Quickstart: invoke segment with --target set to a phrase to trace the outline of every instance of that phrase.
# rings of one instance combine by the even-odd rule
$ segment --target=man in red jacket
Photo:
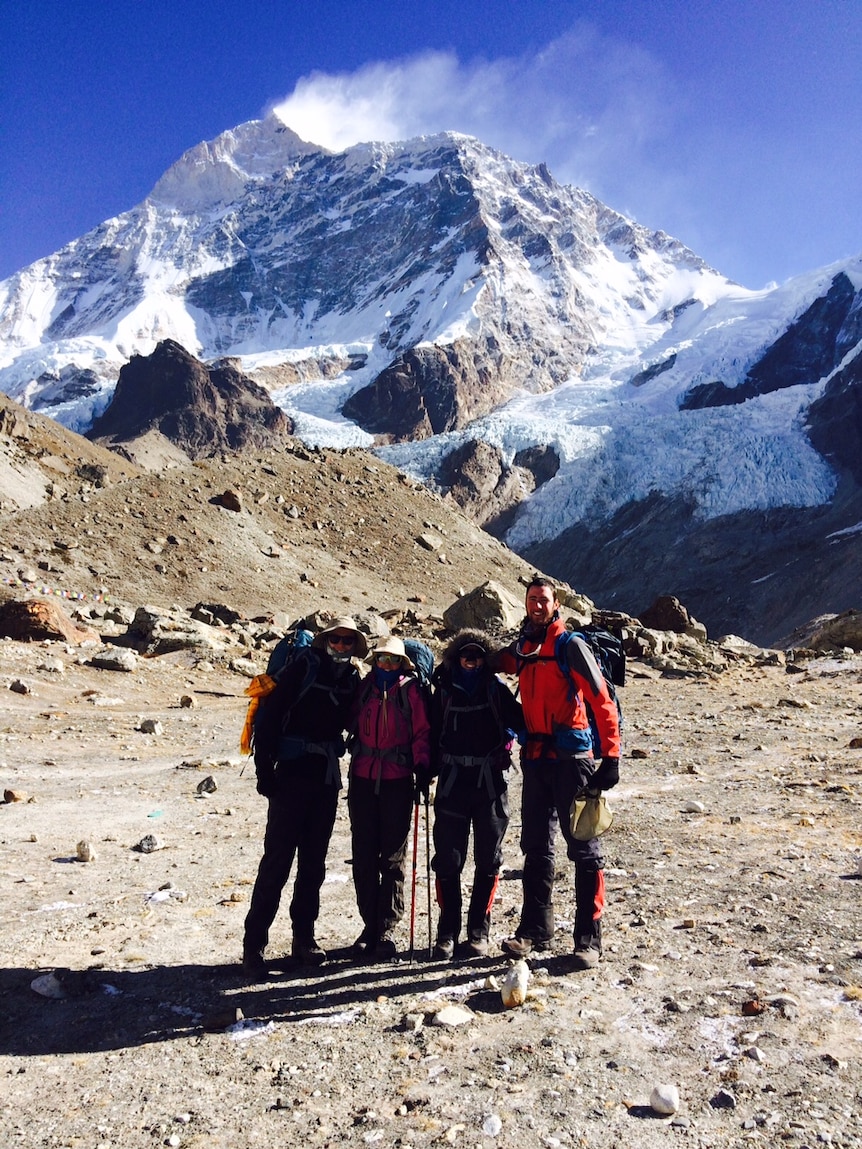
[[[523,777],[521,849],[524,855],[522,912],[516,934],[502,943],[505,953],[522,958],[534,950],[548,949],[554,932],[553,891],[555,829],[559,822],[567,847],[568,856],[575,864],[574,967],[581,970],[596,967],[601,953],[601,919],[605,903],[604,864],[598,839],[582,842],[571,837],[570,812],[573,800],[587,790],[607,790],[619,782],[620,731],[618,709],[592,653],[584,640],[573,636],[565,646],[568,673],[564,675],[554,651],[557,638],[568,629],[560,616],[555,587],[549,580],[535,576],[526,589],[526,618],[517,641],[500,654],[497,670],[518,675],[527,736],[521,755]],[[586,701],[593,712],[602,747],[602,759],[598,766],[594,757]]]

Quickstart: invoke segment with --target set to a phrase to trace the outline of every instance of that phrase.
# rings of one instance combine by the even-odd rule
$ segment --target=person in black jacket
[[[509,747],[514,733],[524,729],[521,707],[505,684],[490,671],[488,640],[479,631],[463,630],[449,643],[435,676],[431,710],[433,766],[439,774],[434,805],[434,868],[440,913],[433,957],[439,960],[450,960],[457,951],[459,957],[474,958],[487,954],[491,909],[497,889],[502,858],[502,842],[509,822],[507,787],[504,771],[511,765]],[[473,832],[474,877],[467,915],[467,942],[458,946],[462,922],[461,874],[465,865],[471,827]]]
[[[269,802],[264,848],[246,920],[243,947],[243,968],[253,979],[265,979],[267,971],[264,953],[295,856],[297,869],[290,914],[293,931],[292,956],[305,964],[320,964],[327,957],[313,935],[320,907],[320,890],[325,877],[325,860],[335,820],[341,780],[339,760],[347,748],[344,738],[359,685],[359,673],[350,659],[367,655],[367,643],[351,618],[338,618],[314,638],[310,646],[298,650],[278,675],[276,687],[262,701],[254,726],[254,755],[258,790]]]

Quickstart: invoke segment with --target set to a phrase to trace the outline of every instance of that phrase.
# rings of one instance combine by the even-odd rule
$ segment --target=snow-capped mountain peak
[[[272,112],[265,119],[245,123],[222,133],[212,141],[204,141],[187,150],[161,177],[148,197],[153,203],[182,211],[202,211],[212,206],[233,202],[243,194],[251,183],[268,180],[293,164],[301,157],[326,150],[302,140]]]
[[[624,520],[632,507],[680,508],[691,532],[739,516],[836,505],[843,473],[853,474],[853,413],[862,344],[862,259],[850,260],[756,293],[731,282],[676,239],[626,218],[581,189],[558,184],[545,166],[520,163],[465,135],[443,133],[398,143],[363,142],[337,154],[307,143],[271,114],[190,149],[164,175],[144,202],[0,284],[0,389],[82,431],[108,404],[122,365],[169,339],[205,361],[230,356],[286,410],[300,435],[315,444],[378,444],[401,466],[465,500],[473,512],[526,552],[567,536],[604,540],[622,515],[626,537],[639,537],[642,527]],[[541,559],[576,579],[588,548],[562,542]],[[470,483],[452,480],[453,460],[473,475]],[[492,456],[499,473],[473,481]],[[851,524],[835,520],[830,537],[841,538]]]

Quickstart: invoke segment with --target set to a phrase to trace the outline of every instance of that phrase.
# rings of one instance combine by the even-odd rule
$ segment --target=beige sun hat
[[[404,668],[411,671],[415,670],[415,666],[407,654],[403,641],[399,638],[394,636],[389,636],[380,641],[370,655],[370,659],[379,654],[386,653],[400,656],[402,660],[402,664]]]
[[[358,628],[354,619],[348,616],[343,616],[334,619],[328,626],[317,634],[312,641],[311,645],[316,648],[325,648],[327,637],[337,630],[349,630],[357,636],[352,655],[359,658],[364,658],[368,653],[368,648],[366,638]]]

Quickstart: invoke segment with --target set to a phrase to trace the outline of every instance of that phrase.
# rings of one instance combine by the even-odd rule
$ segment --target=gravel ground
[[[605,839],[608,885],[604,957],[597,971],[574,973],[567,967],[574,885],[562,848],[558,851],[557,932],[553,952],[531,962],[527,1002],[506,1011],[497,986],[508,968],[497,943],[513,929],[520,903],[517,770],[511,776],[513,815],[488,960],[464,965],[428,962],[424,827],[420,828],[415,958],[408,960],[408,922],[401,926],[402,957],[384,965],[354,965],[346,951],[361,929],[351,887],[346,802],[342,803],[331,847],[318,936],[331,958],[313,971],[282,959],[290,940],[286,911],[274,925],[271,981],[248,986],[238,967],[242,925],[260,853],[265,807],[236,751],[245,703],[242,676],[179,654],[141,660],[134,674],[84,666],[87,653],[57,644],[27,645],[0,640],[0,779],[20,799],[0,806],[2,957],[0,1043],[4,1144],[40,1147],[241,1146],[280,1144],[418,1146],[724,1146],[763,1144],[862,1146],[862,886],[860,796],[862,713],[862,657],[813,661],[798,675],[780,666],[738,667],[719,675],[669,677],[635,662],[623,694],[626,728],[623,780],[612,797],[617,819]],[[677,1088],[679,1109],[662,1117],[649,1104],[660,1084]],[[448,1004],[470,1011],[462,1025],[443,1025]],[[149,834],[164,847],[148,854],[134,848]],[[211,776],[217,789],[200,795],[198,785]],[[153,735],[139,730],[147,718],[160,724]],[[76,860],[85,841],[95,860]],[[17,679],[30,693],[6,689]]]

